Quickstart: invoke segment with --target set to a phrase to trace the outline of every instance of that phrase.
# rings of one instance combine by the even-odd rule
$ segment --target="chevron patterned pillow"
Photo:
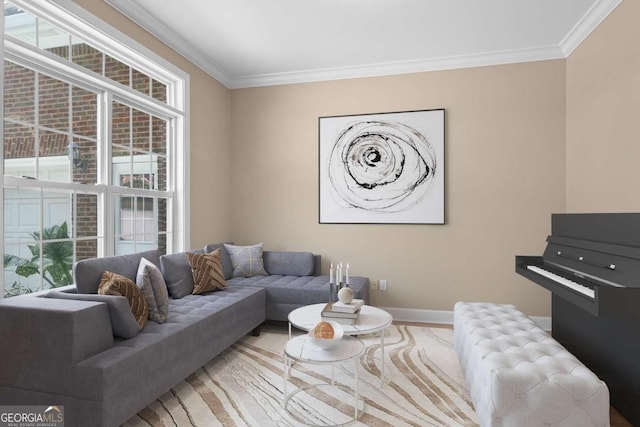
[[[192,294],[200,294],[226,288],[227,285],[224,276],[220,253],[220,249],[217,249],[212,252],[203,254],[187,253],[192,272],[194,287]]]
[[[121,275],[112,272],[106,271],[102,274],[98,289],[98,294],[105,295],[110,295],[125,296],[129,302],[129,306],[137,323],[141,330],[145,325],[148,318],[148,308],[142,290],[130,279]]]

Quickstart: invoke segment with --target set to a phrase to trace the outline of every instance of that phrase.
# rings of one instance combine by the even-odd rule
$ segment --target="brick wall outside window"
[[[72,167],[72,178],[73,182],[94,183],[97,179],[96,141],[97,137],[97,106],[95,94],[47,76],[5,61],[5,112],[4,159],[34,158],[36,146],[35,140],[38,135],[38,156],[69,156],[69,131],[73,137],[73,142],[78,145],[86,168]],[[112,143],[130,147],[131,140],[135,149],[162,154],[166,154],[166,122],[138,111],[133,113],[133,135],[130,135],[130,108],[120,104],[113,112]],[[162,101],[166,101],[166,86],[135,70],[130,73],[130,67],[108,56],[104,60],[105,76],[147,94],[151,93],[153,97]],[[76,237],[97,236],[97,199],[95,195],[77,194],[74,212],[70,212],[74,222],[69,229],[74,229]],[[101,74],[103,70],[103,54],[91,47],[83,44],[73,46],[71,58],[73,62]],[[76,241],[76,260],[97,256],[97,240]],[[157,190],[166,190],[166,157],[158,157]],[[160,199],[158,225],[160,231],[166,230],[167,209],[165,200]],[[112,146],[114,156],[133,154],[130,150]],[[50,49],[56,55],[68,58],[68,47]],[[158,247],[162,254],[166,251],[166,239],[162,235]],[[134,77],[130,83],[130,74]]]

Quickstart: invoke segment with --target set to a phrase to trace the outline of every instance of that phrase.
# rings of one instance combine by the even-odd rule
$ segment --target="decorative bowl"
[[[322,349],[328,350],[332,348],[339,343],[343,336],[344,332],[342,325],[334,321],[325,321],[331,325],[334,331],[334,337],[331,339],[315,338],[314,335],[315,327],[311,329],[308,333],[309,341],[314,345]]]

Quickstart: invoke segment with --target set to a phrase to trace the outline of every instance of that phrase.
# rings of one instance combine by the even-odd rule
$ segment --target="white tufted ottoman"
[[[454,307],[454,332],[455,346],[481,427],[496,426],[526,427],[531,426],[564,426],[568,427],[609,426],[609,393],[606,384],[602,381],[562,346],[513,305],[459,302]]]

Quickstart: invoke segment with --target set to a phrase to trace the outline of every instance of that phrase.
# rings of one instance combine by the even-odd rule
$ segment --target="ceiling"
[[[622,0],[179,0],[104,0],[155,35],[229,88],[235,88],[395,74],[551,59],[566,58]]]

